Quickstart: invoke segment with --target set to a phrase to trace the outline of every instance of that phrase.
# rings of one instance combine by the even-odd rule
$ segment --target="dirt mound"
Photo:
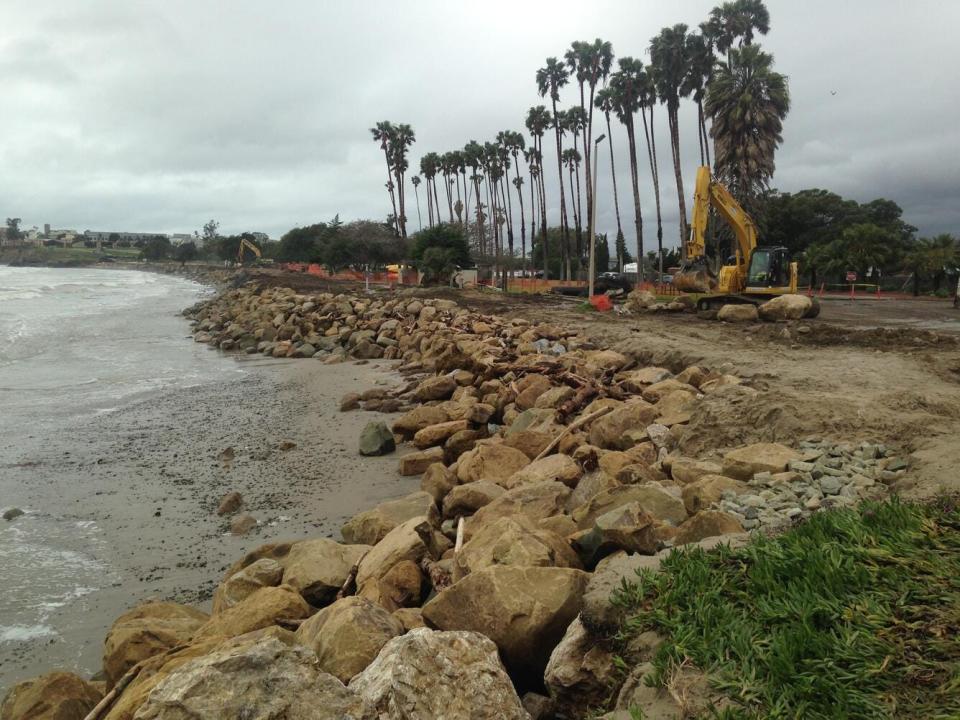
[[[680,438],[679,447],[683,454],[692,457],[700,457],[717,450],[758,442],[791,442],[816,431],[808,422],[801,420],[802,414],[796,406],[783,400],[782,396],[766,393],[759,393],[751,388],[740,386],[732,386],[707,396],[697,404],[689,422]]]

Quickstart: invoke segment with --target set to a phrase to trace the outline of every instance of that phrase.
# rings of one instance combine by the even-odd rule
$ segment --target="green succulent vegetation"
[[[755,536],[747,546],[733,550],[724,545],[708,552],[698,548],[669,554],[658,573],[646,571],[616,592],[615,601],[629,610],[620,641],[644,631],[653,629],[666,639],[654,660],[656,684],[664,684],[672,668],[689,661],[710,674],[714,686],[735,705],[716,714],[728,718],[959,718],[960,714],[960,515],[957,498],[944,498],[930,504],[909,504],[894,500],[815,514],[810,520],[775,538]]]

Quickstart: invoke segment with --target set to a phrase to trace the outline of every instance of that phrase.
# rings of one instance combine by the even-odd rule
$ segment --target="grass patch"
[[[104,247],[100,252],[96,248],[43,246],[43,247],[4,248],[0,255],[0,261],[7,262],[47,263],[84,264],[97,262],[106,257],[127,261],[139,259],[140,248],[112,248]]]
[[[735,550],[722,546],[708,553],[700,549],[675,551],[663,561],[660,573],[644,572],[617,592],[614,600],[631,612],[620,639],[652,628],[666,638],[654,661],[657,682],[663,684],[671,667],[688,660],[710,673],[717,688],[739,707],[725,718],[960,718],[960,513],[955,497],[926,505],[907,504],[896,500],[863,504],[860,508],[817,513],[807,522],[775,538],[755,537],[746,547]]]

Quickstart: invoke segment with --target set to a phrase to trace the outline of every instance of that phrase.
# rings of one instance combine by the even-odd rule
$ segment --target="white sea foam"
[[[32,641],[39,639],[57,637],[56,631],[48,625],[42,624],[35,625],[24,625],[4,626],[0,625],[0,643],[20,643]]]

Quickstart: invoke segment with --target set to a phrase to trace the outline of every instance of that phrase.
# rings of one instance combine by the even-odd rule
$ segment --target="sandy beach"
[[[345,393],[394,382],[386,363],[325,365],[317,362],[238,358],[238,379],[164,392],[86,421],[52,438],[40,438],[1,470],[18,490],[16,504],[29,512],[12,524],[22,533],[51,513],[70,518],[95,546],[102,587],[50,611],[48,622],[56,634],[40,640],[6,644],[0,662],[0,696],[18,680],[58,667],[89,676],[100,669],[103,639],[111,623],[126,609],[149,599],[170,599],[208,609],[210,596],[226,567],[249,550],[270,540],[336,536],[344,519],[383,500],[415,490],[420,480],[398,476],[396,455],[363,459],[356,451],[357,436],[366,422],[384,416],[362,411],[339,413],[339,398]],[[260,525],[243,537],[230,536],[228,521],[215,513],[220,497],[231,489],[243,493],[246,511],[258,519]],[[230,446],[235,450],[232,462],[220,461],[221,452]],[[292,450],[280,451],[283,441],[297,444]]]

